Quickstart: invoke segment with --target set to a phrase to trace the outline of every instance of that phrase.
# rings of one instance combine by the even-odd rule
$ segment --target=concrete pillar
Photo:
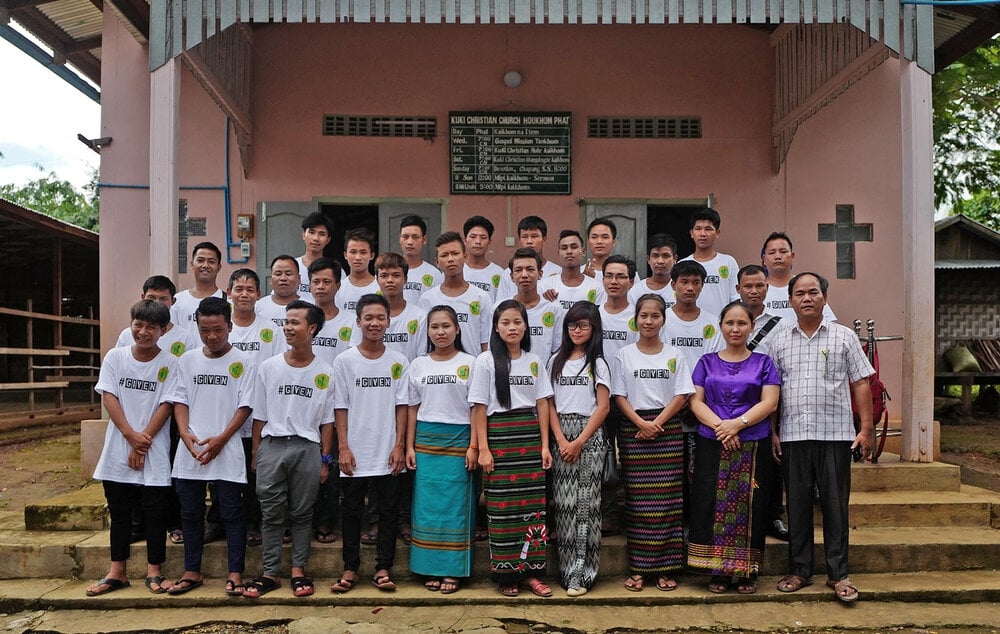
[[[150,271],[173,278],[177,276],[178,258],[178,167],[177,163],[180,119],[180,104],[181,62],[177,59],[172,59],[151,73],[150,78],[150,243]]]
[[[902,376],[903,392],[898,401],[902,416],[901,458],[905,461],[932,462],[935,428],[933,422],[934,350],[934,232],[931,76],[915,63],[901,60],[900,94],[902,131],[901,146],[902,168],[902,227],[904,286],[904,339]]]

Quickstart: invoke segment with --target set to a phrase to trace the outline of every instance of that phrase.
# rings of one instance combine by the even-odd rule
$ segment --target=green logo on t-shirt
[[[716,333],[716,330],[714,326],[709,324],[704,327],[703,332],[703,337],[706,339],[710,339],[714,337]]]
[[[167,378],[169,374],[169,368],[165,366],[159,369],[157,374],[157,378],[159,382],[163,383]]]
[[[328,388],[330,383],[330,377],[326,374],[322,373],[315,376],[315,381],[314,381],[317,388],[324,390]]]
[[[426,274],[421,277],[422,284],[426,287],[430,288],[433,284],[433,276],[429,274]]]
[[[459,378],[463,380],[467,380],[470,375],[470,369],[468,365],[462,365],[457,369],[456,373]]]
[[[724,265],[719,267],[719,274],[722,279],[728,279],[729,275],[729,267]]]
[[[265,328],[260,331],[260,337],[263,342],[267,343],[271,343],[274,339],[274,335],[273,330],[269,328]]]
[[[494,288],[498,288],[501,280],[501,276],[499,275],[493,275],[491,278],[491,283]]]
[[[637,332],[637,326],[635,321],[635,317],[629,319],[628,324],[628,328],[633,332]]]
[[[587,294],[587,301],[594,303],[596,302],[597,293],[596,289],[590,289]]]
[[[391,375],[393,379],[397,380],[401,378],[403,373],[403,366],[399,363],[394,363],[391,368]]]
[[[672,373],[676,373],[677,369],[677,358],[670,358],[667,363],[667,369]]]
[[[229,375],[235,379],[239,379],[242,375],[244,371],[244,365],[240,362],[235,362],[229,366]]]
[[[411,335],[415,335],[417,331],[418,327],[418,320],[411,320],[407,325],[407,330]]]
[[[469,304],[471,314],[476,316],[480,315],[481,311],[481,305],[479,301],[474,301]]]
[[[346,326],[339,329],[338,336],[341,341],[346,342],[350,341],[352,334],[352,328]]]
[[[530,370],[533,376],[536,377],[538,376],[538,363],[534,361],[530,363]]]
[[[177,357],[181,357],[184,353],[186,348],[184,343],[180,342],[173,342],[170,347],[170,353]]]
[[[555,314],[552,312],[545,312],[542,317],[542,322],[543,326],[550,328],[554,326],[555,320]]]

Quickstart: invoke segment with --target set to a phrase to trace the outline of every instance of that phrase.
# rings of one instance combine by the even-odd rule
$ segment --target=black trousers
[[[147,563],[155,565],[162,564],[166,558],[166,537],[168,513],[168,499],[174,494],[171,487],[159,487],[104,481],[103,486],[108,506],[110,521],[110,553],[112,561],[127,561],[130,556],[130,543],[133,513],[141,510],[145,516]]]
[[[789,573],[807,578],[813,575],[814,532],[813,517],[814,485],[819,488],[827,575],[831,580],[838,581],[848,577],[849,507],[852,456],[849,441],[797,441],[782,443],[782,464],[787,492],[787,508],[791,538],[789,545]]]
[[[345,477],[339,480],[343,497],[341,509],[342,523],[343,555],[345,569],[356,572],[360,569],[361,539],[361,526],[365,503],[365,496],[370,483],[376,492],[379,516],[376,549],[376,571],[383,569],[390,570],[394,562],[397,533],[397,517],[399,477],[390,475],[361,477]]]

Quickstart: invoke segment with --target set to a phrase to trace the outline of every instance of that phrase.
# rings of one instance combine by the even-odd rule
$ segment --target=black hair
[[[577,238],[580,242],[582,247],[585,243],[584,239],[578,231],[574,229],[565,229],[560,232],[559,240],[560,242],[565,238],[572,236]]]
[[[783,240],[787,242],[790,250],[794,250],[792,242],[789,236],[783,232],[775,231],[770,233],[763,243],[761,250],[761,259],[763,259],[765,253],[768,245],[771,241],[778,240]]]
[[[485,229],[490,239],[492,238],[495,228],[493,223],[485,217],[480,215],[474,215],[466,220],[463,226],[463,235],[467,237],[472,228],[479,226]]]
[[[675,239],[670,235],[666,233],[658,233],[651,236],[647,239],[647,257],[651,254],[653,250],[665,247],[669,247],[675,258],[677,254],[677,245]]]
[[[596,387],[596,363],[598,359],[603,359],[603,345],[602,322],[599,308],[590,302],[586,301],[578,301],[572,305],[564,315],[562,329],[562,340],[559,348],[552,358],[550,376],[554,382],[560,376],[566,363],[576,347],[569,336],[568,323],[585,320],[591,323],[591,337],[584,346],[585,364],[581,369],[581,373],[589,369],[594,377]]]
[[[755,320],[752,309],[740,300],[734,300],[724,306],[719,315],[719,323],[721,324],[727,312],[734,308],[742,308],[747,314],[751,324],[754,324]]]
[[[750,275],[762,274],[767,278],[767,272],[765,268],[759,265],[753,264],[748,264],[739,269],[737,276],[737,282],[738,284],[742,282],[743,277]]]
[[[370,305],[377,304],[385,308],[386,314],[388,317],[390,309],[388,301],[384,296],[373,293],[369,293],[361,296],[356,305],[356,315],[358,320],[360,320],[364,308]]]
[[[142,288],[142,293],[144,294],[150,290],[167,290],[172,298],[176,295],[176,287],[172,281],[167,277],[162,275],[154,275],[147,278],[144,282]]]
[[[214,252],[220,264],[221,264],[222,254],[218,246],[209,241],[204,241],[196,244],[192,250],[192,258],[193,260],[198,250],[205,249]]]
[[[653,301],[659,305],[661,314],[665,319],[666,307],[666,303],[662,296],[656,293],[646,293],[638,298],[635,305],[634,321],[638,324],[639,315],[642,304],[647,301]]]
[[[635,278],[636,272],[636,264],[630,257],[619,254],[612,254],[604,262],[602,266],[602,274],[606,273],[607,266],[610,264],[625,264],[627,268],[630,281]]]
[[[170,322],[170,311],[163,303],[153,300],[144,300],[137,301],[130,309],[130,321],[139,320],[154,324],[164,329]]]
[[[542,260],[537,251],[529,247],[522,247],[515,250],[508,263],[508,267],[512,272],[513,268],[513,263],[515,259],[529,258],[534,259],[538,268],[539,272],[541,272],[542,266]]]
[[[307,274],[311,281],[311,279],[314,273],[324,270],[329,269],[333,272],[333,277],[338,284],[340,283],[342,275],[342,268],[339,262],[331,258],[321,257],[313,261],[309,266],[307,270]]]
[[[325,316],[322,310],[312,303],[302,300],[293,300],[285,306],[286,314],[289,310],[298,309],[306,309],[306,319],[307,325],[315,325],[316,329],[312,336],[315,337],[323,327],[325,320]]]
[[[532,215],[533,216],[527,216],[519,221],[517,227],[518,235],[521,231],[528,230],[539,230],[544,239],[547,235],[547,225],[541,217]]]
[[[599,217],[596,218],[588,224],[586,234],[587,232],[588,237],[591,231],[595,226],[604,225],[609,227],[613,239],[617,239],[617,228],[614,222],[609,218]]]
[[[320,226],[324,227],[331,236],[333,232],[333,224],[327,216],[321,212],[313,212],[309,214],[302,220],[301,225],[302,231],[312,228],[320,227]]]
[[[232,324],[231,313],[232,315],[232,309],[228,301],[225,299],[213,296],[202,299],[199,303],[194,315],[196,322],[200,316],[206,316],[219,315],[223,316],[227,324]]]
[[[292,262],[295,268],[296,274],[299,271],[298,262],[295,257],[285,254],[281,254],[272,259],[270,265],[269,270],[273,269],[275,263],[282,260]]]
[[[230,290],[238,280],[245,278],[254,282],[259,292],[260,288],[260,279],[257,273],[253,269],[245,268],[239,268],[230,275],[228,287]]]
[[[827,297],[827,293],[829,286],[829,281],[818,273],[808,271],[797,274],[790,279],[788,286],[788,293],[791,298],[795,286],[803,276],[813,276],[819,283],[821,292],[824,298]]]
[[[495,308],[492,323],[493,328],[490,339],[490,352],[494,361],[494,383],[498,401],[503,408],[509,409],[511,404],[510,381],[511,358],[506,344],[497,331],[500,317],[502,313],[510,309],[518,310],[525,324],[524,333],[520,342],[520,346],[523,351],[530,351],[531,342],[526,310],[522,304],[512,299],[503,301]]]
[[[380,270],[398,268],[402,270],[404,278],[408,275],[409,267],[402,255],[392,252],[387,252],[378,256],[375,262],[375,268],[376,272]]]
[[[349,230],[345,233],[344,244],[345,252],[350,241],[357,241],[366,242],[369,246],[371,252],[376,253],[377,242],[375,234],[371,230],[364,228],[359,228],[357,229]]]
[[[671,271],[671,279],[674,283],[682,276],[699,275],[703,283],[707,277],[707,272],[703,265],[693,260],[683,260],[678,262],[673,267]]]
[[[719,213],[708,206],[693,213],[690,220],[690,229],[693,229],[698,221],[709,220],[717,231],[721,225],[721,218]]]
[[[414,215],[409,215],[400,220],[400,232],[404,227],[415,226],[421,230],[422,235],[426,236],[427,232],[427,226],[425,221],[418,216]]]
[[[459,242],[461,245],[462,252],[465,253],[466,249],[465,243],[462,235],[454,231],[451,231],[440,234],[435,240],[434,245],[436,249],[445,244],[452,242]]]
[[[432,307],[427,313],[428,332],[427,339],[427,348],[428,352],[434,351],[435,347],[429,333],[429,325],[431,313],[439,312],[443,312],[448,314],[455,325],[457,330],[454,346],[459,352],[465,352],[461,339],[461,329],[456,312],[453,307],[445,304],[440,304]]]

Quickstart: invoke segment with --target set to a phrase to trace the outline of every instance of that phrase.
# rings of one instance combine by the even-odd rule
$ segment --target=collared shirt
[[[874,374],[874,370],[868,360],[854,331],[842,325],[823,320],[811,337],[807,337],[796,323],[780,330],[769,338],[770,354],[782,378],[780,435],[782,442],[811,440],[828,441],[853,441],[856,435],[853,424],[850,384]]]

